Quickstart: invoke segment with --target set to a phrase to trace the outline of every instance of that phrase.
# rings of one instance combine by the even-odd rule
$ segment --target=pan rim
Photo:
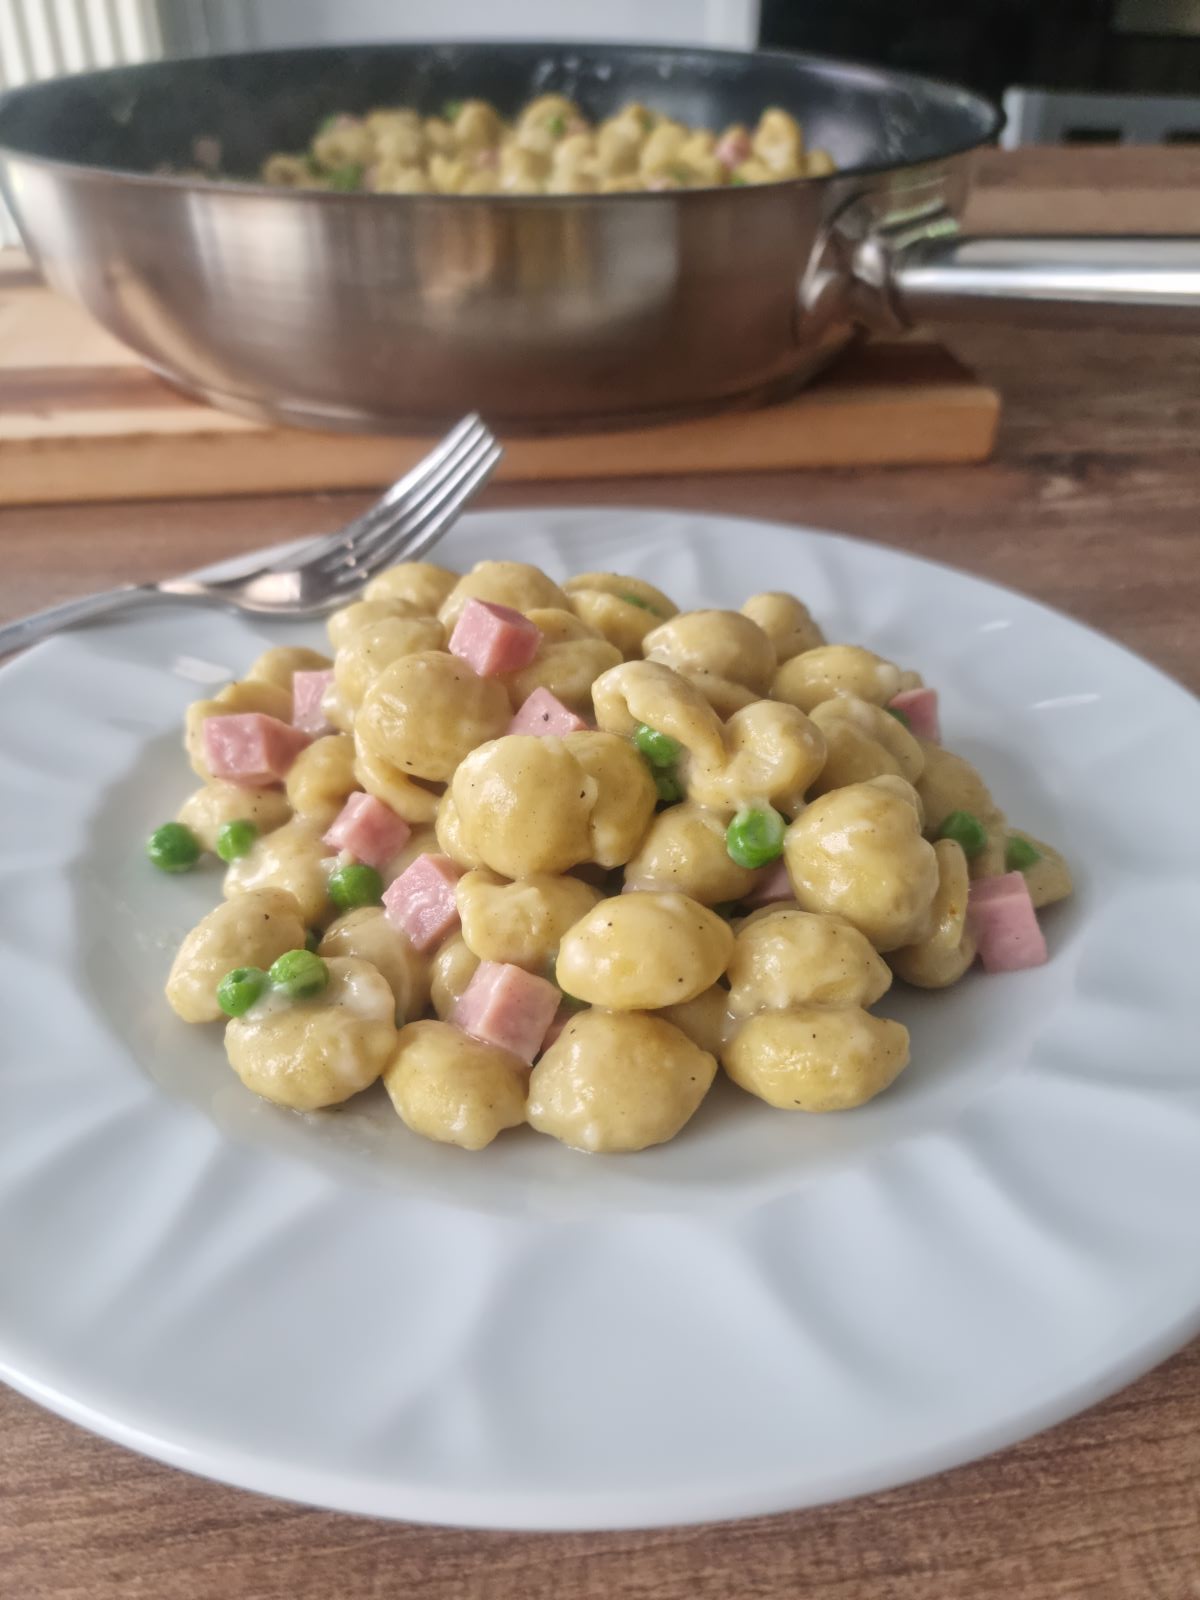
[[[428,40],[337,46],[323,45],[175,57],[69,75],[71,84],[85,89],[91,83],[120,76],[149,75],[159,70],[294,58],[316,58],[360,53],[483,50],[504,54],[605,54],[627,60],[636,58],[773,63],[814,68],[871,87],[933,91],[955,97],[979,114],[984,125],[978,133],[915,159],[871,161],[838,168],[832,173],[743,185],[707,185],[675,190],[566,194],[407,194],[306,189],[293,190],[255,180],[148,172],[41,153],[6,142],[3,125],[6,110],[15,103],[54,91],[64,80],[50,79],[22,85],[0,94],[0,161],[28,163],[72,176],[72,180],[103,184],[132,184],[143,190],[295,200],[296,195],[320,204],[397,207],[458,205],[551,208],[664,202],[693,205],[720,196],[746,198],[752,195],[823,186],[920,168],[959,157],[994,143],[1006,121],[1004,110],[986,96],[952,80],[815,52],[777,50],[740,51],[697,46],[627,45],[581,40]]]

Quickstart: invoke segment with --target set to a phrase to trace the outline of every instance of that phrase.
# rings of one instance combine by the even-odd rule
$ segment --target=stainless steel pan
[[[218,405],[261,419],[361,431],[431,424],[474,408],[510,428],[550,428],[716,409],[795,387],[828,363],[863,325],[904,328],[927,316],[1048,316],[1057,325],[1118,318],[1200,326],[1200,245],[1196,240],[966,239],[957,232],[973,150],[994,138],[999,116],[986,100],[948,84],[821,59],[777,54],[555,45],[438,45],[282,52],[155,64],[31,85],[0,100],[0,183],[45,274],[171,380]],[[193,166],[196,137],[217,139],[226,170],[253,174],[268,150],[301,147],[324,114],[405,102],[431,112],[448,99],[481,94],[507,111],[551,88],[573,95],[593,117],[635,98],[698,125],[753,120],[766,105],[787,106],[840,165],[836,176],[758,187],[580,197],[432,197],[309,193],[155,175],[161,165]]]

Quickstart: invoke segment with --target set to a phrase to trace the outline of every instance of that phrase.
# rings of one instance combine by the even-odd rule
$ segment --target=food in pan
[[[223,862],[225,899],[183,940],[166,985],[168,1003],[189,1024],[224,1022],[227,1059],[249,1089],[280,1105],[308,1111],[338,1105],[380,1081],[410,1130],[471,1150],[524,1123],[581,1151],[636,1151],[674,1138],[698,1109],[719,1070],[769,1106],[810,1113],[853,1109],[885,1091],[910,1060],[907,1028],[877,1011],[895,979],[932,991],[959,982],[977,962],[989,974],[1035,966],[1048,958],[1037,910],[1071,893],[1070,873],[1056,849],[1010,826],[977,770],[941,743],[936,689],[860,644],[828,642],[800,599],[784,592],[752,595],[740,610],[681,611],[643,579],[594,571],[558,583],[533,566],[493,559],[462,576],[423,562],[391,568],[327,623],[333,653],[271,648],[237,681],[188,709],[184,745],[201,786],[149,840],[150,861],[169,874]]]
[[[801,124],[779,107],[764,110],[753,129],[737,123],[720,131],[691,127],[633,102],[598,123],[591,123],[570,98],[547,93],[529,102],[512,120],[505,120],[487,100],[471,99],[447,103],[439,116],[425,116],[410,108],[378,109],[364,116],[332,115],[319,126],[305,152],[271,154],[261,172],[267,184],[304,188],[419,194],[582,194],[757,184],[828,174],[835,169],[826,150],[806,150]]]

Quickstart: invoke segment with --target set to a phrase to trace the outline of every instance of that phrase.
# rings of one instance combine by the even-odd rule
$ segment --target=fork
[[[396,482],[365,513],[337,531],[308,542],[288,554],[228,578],[206,579],[184,576],[143,585],[127,585],[63,603],[0,626],[0,656],[22,648],[47,635],[127,608],[159,603],[198,603],[275,617],[299,618],[320,616],[348,603],[369,579],[389,564],[422,556],[448,530],[465,504],[488,479],[502,455],[502,448],[477,414],[465,417],[415,467]]]

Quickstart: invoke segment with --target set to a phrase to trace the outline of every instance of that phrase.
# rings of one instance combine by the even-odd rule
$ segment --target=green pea
[[[728,855],[736,864],[748,868],[762,867],[778,859],[782,853],[786,824],[785,819],[772,808],[739,810],[726,829],[726,846]]]
[[[450,99],[445,102],[442,108],[443,119],[450,122],[454,122],[462,111],[464,102],[458,99]]]
[[[217,832],[216,852],[223,861],[231,862],[248,854],[258,837],[258,828],[253,822],[246,819],[237,819],[224,823]]]
[[[730,179],[730,184],[733,186],[748,186],[748,180],[743,177],[734,174]]]
[[[984,824],[973,814],[964,810],[956,810],[948,814],[938,830],[937,837],[941,839],[950,839],[959,843],[968,859],[975,858],[986,846],[988,837]]]
[[[546,126],[551,135],[556,138],[562,137],[566,130],[566,125],[564,117],[560,114],[557,114],[548,120]]]
[[[669,768],[674,766],[682,752],[682,747],[678,741],[642,723],[634,732],[633,741],[636,747],[652,766],[660,768]]]
[[[258,967],[242,967],[231,970],[221,980],[218,986],[216,996],[220,1008],[230,1017],[240,1017],[258,1000],[267,986],[268,974]]]
[[[1043,858],[1042,854],[1029,840],[1017,835],[1011,835],[1008,839],[1006,847],[1005,862],[1006,870],[1025,872]]]
[[[168,822],[156,829],[149,837],[146,844],[146,853],[150,861],[163,872],[180,873],[191,869],[197,862],[202,852],[200,843],[188,827],[178,822]]]
[[[630,592],[622,592],[616,597],[625,602],[648,612],[657,617],[663,617],[661,609],[643,598]]]
[[[911,731],[912,724],[909,715],[901,708],[886,705],[883,709],[903,726]]]
[[[305,949],[296,949],[282,954],[273,964],[268,974],[271,984],[293,999],[307,998],[320,993],[328,983],[329,973],[327,965],[319,956]]]
[[[309,929],[306,934],[305,943],[306,950],[310,952],[317,952],[322,939],[322,935],[319,929]]]
[[[672,769],[658,768],[653,773],[659,801],[666,804],[674,804],[684,799],[684,789],[676,772]]]
[[[342,192],[355,192],[361,190],[363,183],[364,169],[361,164],[348,164],[329,172],[328,182],[331,189]]]
[[[358,907],[381,903],[383,884],[379,872],[374,868],[364,864],[353,863],[338,868],[331,873],[328,885],[330,897],[340,910],[347,911]]]

